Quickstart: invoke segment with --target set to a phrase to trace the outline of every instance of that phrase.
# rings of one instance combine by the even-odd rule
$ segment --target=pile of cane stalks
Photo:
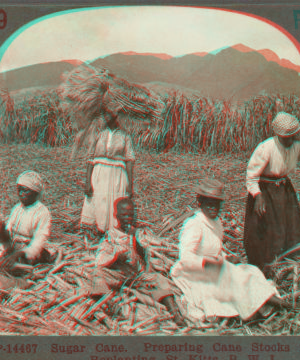
[[[16,287],[8,291],[0,290],[0,334],[7,335],[195,335],[300,335],[300,315],[297,301],[299,296],[299,258],[293,256],[295,252],[281,256],[271,266],[272,277],[282,297],[286,297],[293,305],[294,309],[290,311],[279,309],[275,311],[267,318],[259,318],[246,322],[236,318],[194,323],[187,321],[187,327],[179,329],[173,321],[172,316],[162,304],[154,301],[150,294],[144,291],[139,281],[139,273],[132,286],[125,286],[100,298],[90,298],[89,293],[91,275],[95,269],[96,243],[91,243],[79,231],[79,221],[83,197],[82,192],[85,176],[85,161],[79,157],[74,161],[69,160],[70,149],[62,148],[58,150],[17,145],[8,147],[0,147],[0,154],[3,161],[2,178],[8,192],[1,202],[1,211],[6,217],[17,198],[15,192],[15,181],[18,174],[28,168],[41,172],[47,181],[44,202],[51,211],[53,219],[53,229],[49,245],[50,249],[58,254],[54,264],[46,264],[23,268],[30,287],[25,290]],[[151,261],[155,270],[170,278],[170,269],[178,258],[178,238],[182,224],[196,209],[194,192],[187,184],[195,183],[204,176],[214,175],[226,183],[226,201],[222,210],[222,219],[225,230],[224,241],[224,252],[232,256],[238,256],[246,264],[246,259],[243,244],[243,222],[246,192],[244,182],[246,159],[232,156],[216,156],[185,154],[154,154],[140,151],[135,166],[134,199],[137,206],[137,225],[144,228],[151,255]],[[182,294],[174,285],[173,290],[178,300]],[[294,184],[298,185],[299,174],[296,172]],[[13,152],[19,153],[17,157],[10,157]]]
[[[188,321],[188,326],[184,328],[178,328],[164,306],[157,302],[148,294],[139,289],[139,274],[135,280],[136,286],[123,287],[119,290],[115,290],[100,298],[94,299],[89,296],[90,280],[95,267],[95,256],[97,245],[89,243],[85,236],[74,233],[61,232],[52,235],[57,239],[59,235],[60,242],[51,241],[50,248],[58,254],[55,263],[39,265],[22,269],[28,272],[25,277],[30,284],[29,288],[25,290],[15,288],[10,291],[0,291],[2,301],[0,307],[1,313],[0,318],[1,334],[39,335],[194,335],[198,334],[209,335],[280,335],[299,334],[300,318],[297,309],[299,270],[297,259],[293,260],[284,257],[272,265],[275,281],[282,296],[290,298],[294,303],[295,311],[277,310],[266,319],[258,319],[244,323],[239,319],[216,320],[212,322],[206,322],[194,324]],[[149,230],[145,230],[151,254],[151,259],[154,269],[167,276],[178,255],[178,247],[176,241],[171,240],[173,236],[159,237]],[[241,241],[240,224],[236,222],[235,218],[227,216],[224,220],[225,227],[224,250],[227,254],[234,255],[238,254],[244,258]],[[78,215],[74,209],[66,208],[60,212],[60,218],[78,220]],[[180,292],[174,285],[173,290],[177,297],[181,296]],[[178,232],[180,227],[179,223],[172,232]]]
[[[31,335],[48,335],[52,334],[67,335],[122,335],[139,334],[143,335],[164,334],[185,334],[195,330],[192,325],[184,329],[178,329],[171,316],[161,304],[154,301],[149,295],[139,291],[139,287],[124,287],[119,291],[113,291],[97,300],[89,297],[90,278],[95,266],[95,254],[97,246],[89,243],[86,237],[72,233],[63,232],[52,234],[53,238],[59,238],[60,242],[51,241],[50,248],[57,251],[58,256],[54,264],[23,267],[23,271],[28,271],[26,278],[31,284],[30,289],[24,290],[15,287],[11,292],[1,290],[2,299],[0,321],[3,332]],[[165,238],[159,238],[148,230],[148,237],[154,268],[167,276],[178,254],[177,245]],[[64,215],[64,220],[75,218],[74,210],[66,207],[60,214],[60,220]],[[196,331],[203,333],[216,328],[216,325],[203,324],[203,328]]]

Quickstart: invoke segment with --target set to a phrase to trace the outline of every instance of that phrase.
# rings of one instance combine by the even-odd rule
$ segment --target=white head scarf
[[[38,173],[34,171],[29,170],[27,171],[26,171],[21,174],[20,175],[17,180],[17,185],[25,186],[26,187],[32,190],[38,192],[36,193],[41,193],[43,190],[44,185],[41,177]]]
[[[298,133],[300,130],[300,124],[297,118],[294,116],[285,112],[279,112],[274,119],[272,123],[272,128],[276,135],[284,137],[288,137]]]

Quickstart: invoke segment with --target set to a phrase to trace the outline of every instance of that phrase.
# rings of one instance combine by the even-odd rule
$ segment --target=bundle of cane
[[[165,106],[159,96],[144,86],[130,83],[123,79],[117,77],[104,68],[96,68],[89,65],[82,65],[72,71],[64,76],[64,81],[58,89],[58,93],[61,98],[61,107],[65,110],[66,116],[70,116],[74,126],[79,132],[75,139],[75,151],[76,153],[86,140],[93,141],[93,137],[96,129],[100,130],[105,127],[105,120],[102,115],[108,112],[117,116],[121,126],[125,128],[133,121],[138,124],[156,122],[160,120],[160,116]]]

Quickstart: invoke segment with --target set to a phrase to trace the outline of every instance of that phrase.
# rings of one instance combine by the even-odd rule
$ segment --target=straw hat
[[[279,112],[274,119],[272,123],[272,127],[274,132],[277,136],[288,137],[297,134],[300,130],[300,124],[297,118],[294,116],[290,114],[283,112]]]
[[[221,182],[215,179],[203,179],[200,184],[195,186],[193,190],[199,195],[206,197],[211,198],[222,200],[226,199],[225,198],[224,191],[224,184]]]

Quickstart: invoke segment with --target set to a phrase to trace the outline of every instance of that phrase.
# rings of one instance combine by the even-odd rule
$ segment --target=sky
[[[269,49],[273,51],[281,58],[287,59],[300,66],[300,54],[293,42],[284,34],[274,26],[253,17],[221,10],[186,7],[151,6],[113,6],[56,13],[25,25],[3,44],[0,50],[0,72],[38,63],[75,59],[85,61],[93,60],[114,53],[131,51],[138,52],[165,53],[172,56],[179,56],[196,52],[210,52],[220,48],[241,43],[256,50]]]

